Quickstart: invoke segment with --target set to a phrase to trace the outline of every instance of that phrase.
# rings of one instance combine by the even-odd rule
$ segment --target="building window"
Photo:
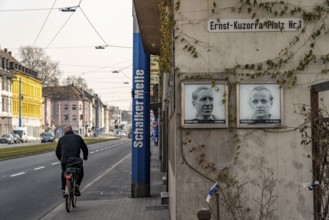
[[[5,79],[3,79],[2,82],[2,90],[5,90]]]
[[[64,106],[64,110],[68,110],[68,104],[65,104]]]
[[[2,111],[6,112],[6,99],[4,98],[2,98]]]
[[[72,121],[76,121],[77,118],[76,115],[72,115]]]
[[[82,110],[82,105],[80,103],[79,108],[79,110]]]
[[[69,119],[68,115],[64,115],[64,119],[65,121]]]
[[[76,104],[73,104],[72,106],[72,110],[76,110]]]
[[[80,120],[83,120],[83,115],[81,113],[80,118]]]

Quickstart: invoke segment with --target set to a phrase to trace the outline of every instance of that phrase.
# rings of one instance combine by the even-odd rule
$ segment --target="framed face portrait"
[[[223,82],[217,81],[213,82],[207,81],[184,81],[182,84],[182,95],[181,99],[182,111],[182,126],[186,128],[226,128],[228,124],[227,115],[227,94],[228,90],[227,85]]]
[[[272,84],[268,83],[260,84],[241,84],[237,85],[237,123],[238,127],[280,127],[281,125],[283,104],[283,91],[279,84]]]

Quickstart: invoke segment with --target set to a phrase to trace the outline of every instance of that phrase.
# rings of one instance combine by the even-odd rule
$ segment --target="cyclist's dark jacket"
[[[80,136],[75,134],[71,131],[67,131],[64,136],[59,139],[56,149],[56,154],[57,158],[62,162],[60,163],[67,163],[69,157],[80,157],[80,149],[82,150],[83,154],[83,158],[86,160],[88,157],[88,150],[87,146],[83,140]]]

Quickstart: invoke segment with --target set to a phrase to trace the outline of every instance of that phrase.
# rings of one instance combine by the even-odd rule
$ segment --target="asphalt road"
[[[60,164],[53,152],[43,154],[14,159],[8,160],[0,161],[0,220],[21,220],[38,219],[63,201],[60,188]],[[83,187],[112,166],[131,152],[131,139],[121,139],[89,145],[89,159],[84,162],[85,175],[81,187]]]

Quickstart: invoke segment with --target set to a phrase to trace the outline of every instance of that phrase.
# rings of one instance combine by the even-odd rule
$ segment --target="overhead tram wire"
[[[79,7],[81,11],[89,23],[97,34],[101,39],[105,45],[103,46],[108,46],[107,42],[104,40],[104,39],[96,29],[93,24],[92,24],[90,20],[85,13],[81,7]]]
[[[50,10],[61,9],[59,8],[39,8],[35,9],[12,9],[4,10],[0,10],[0,14],[2,12],[13,12],[28,11],[37,11]]]
[[[64,27],[68,22],[73,15],[75,13],[71,13],[67,20],[65,22],[59,30],[48,44],[44,49],[45,50],[49,49],[48,48],[51,44],[56,38],[60,32],[61,32]]]
[[[91,46],[64,46],[54,47],[50,47],[46,48],[49,50],[54,49],[79,49],[92,48],[96,47],[93,45]],[[125,46],[115,45],[109,45],[106,47],[110,47],[123,48],[132,49],[132,47]],[[20,48],[11,48],[13,50],[18,49]]]
[[[66,66],[72,66],[81,67],[85,67],[100,68],[104,68],[104,66],[96,66],[84,65],[72,64],[68,64],[64,63],[66,64],[61,64],[59,65]],[[115,66],[122,63],[129,62],[127,61],[131,62],[131,59],[128,59],[123,61],[110,65],[112,66],[107,66],[107,68],[113,68],[113,70]],[[105,72],[107,71],[102,71]],[[117,69],[116,67],[115,69]]]
[[[71,46],[55,47],[50,47],[47,49],[69,49],[84,48],[93,48],[96,46],[92,45],[94,46]],[[132,47],[125,46],[115,45],[106,45],[106,47],[110,47],[123,48],[132,49]]]
[[[71,14],[62,26],[55,35],[49,43],[44,49],[44,51],[46,51],[50,45],[55,39],[64,27],[68,22],[72,16],[73,14],[72,12]],[[74,7],[80,7],[78,6],[80,5],[76,6]],[[39,56],[38,60],[40,58]],[[60,8],[59,10],[61,10]]]
[[[113,87],[101,88],[97,88],[97,91],[102,90],[118,90],[124,88],[121,86],[119,87]]]
[[[81,73],[81,75],[85,75],[83,74],[94,72],[98,70],[103,69],[109,68],[112,66],[107,66],[103,67],[92,70]],[[127,66],[122,68],[123,69],[117,70],[120,71],[129,67],[133,65],[131,64]]]
[[[53,4],[50,10],[49,11],[49,12],[40,30],[36,38],[33,43],[33,47],[34,46],[42,31],[45,25],[48,20],[48,19],[57,0],[55,0],[53,3]]]
[[[129,76],[122,70],[119,71],[124,75],[124,76],[130,80],[131,80],[131,77],[127,77]]]

